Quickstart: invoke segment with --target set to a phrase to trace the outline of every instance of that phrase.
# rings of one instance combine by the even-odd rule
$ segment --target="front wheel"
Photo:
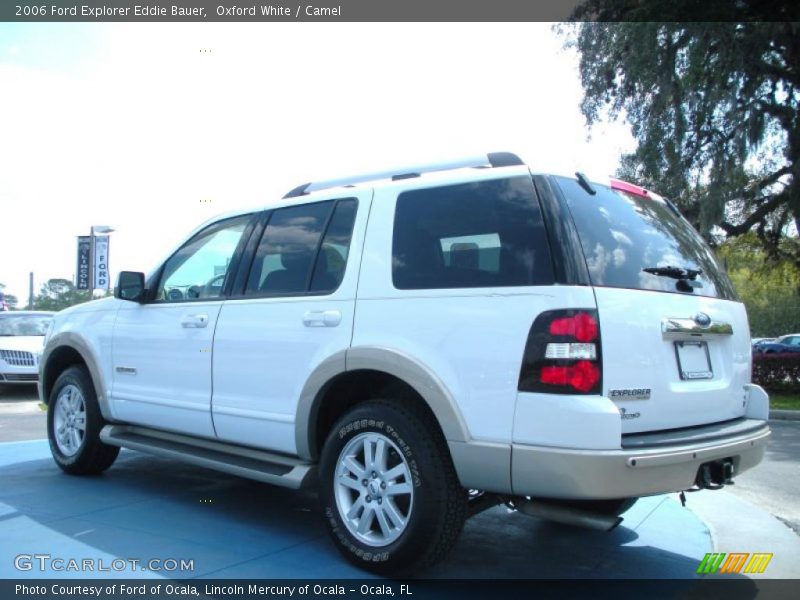
[[[102,417],[91,377],[85,367],[75,365],[65,370],[57,379],[50,394],[47,417],[48,437],[52,455],[58,466],[67,473],[80,475],[101,473],[112,465],[119,452],[119,448],[105,444],[99,438],[100,431],[105,423]]]
[[[433,564],[445,556],[455,542],[462,528],[467,513],[467,492],[460,486],[445,443],[435,421],[428,413],[412,405],[376,400],[356,406],[342,417],[333,428],[324,446],[320,463],[320,485],[325,517],[336,546],[353,563],[363,568],[383,574],[408,572]]]

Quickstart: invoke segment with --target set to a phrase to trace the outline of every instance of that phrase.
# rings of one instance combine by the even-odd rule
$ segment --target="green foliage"
[[[72,282],[66,279],[50,279],[43,285],[39,294],[34,300],[34,306],[36,310],[56,311],[91,300],[91,296],[89,292],[76,290]]]
[[[574,16],[580,18],[629,19],[625,22],[584,22],[561,30],[580,53],[580,72],[584,95],[581,108],[589,126],[606,119],[625,118],[639,144],[635,152],[623,157],[619,175],[649,187],[674,200],[705,236],[712,240],[717,225],[729,238],[752,231],[771,256],[785,256],[800,265],[800,245],[781,243],[791,224],[800,225],[800,48],[800,22],[757,22],[760,6],[754,2],[721,3],[673,2],[690,12],[676,12],[676,20],[693,15],[692,10],[721,10],[719,18],[735,17],[741,9],[742,22],[667,22],[663,15],[658,22],[630,22],[671,8],[655,0],[588,0]]]
[[[18,299],[15,295],[9,294],[4,294],[4,298],[10,310],[17,310],[19,307],[19,303]]]
[[[768,259],[755,234],[748,234],[726,242],[718,249],[718,253],[727,265],[728,273],[739,296],[747,308],[751,331],[753,337],[771,337],[800,331],[800,268],[790,260],[772,260]]]
[[[800,410],[800,392],[792,393],[776,393],[771,391],[770,395],[770,408],[774,409],[789,410]]]
[[[0,283],[0,300],[4,299],[10,310],[15,310],[18,306],[18,299],[16,296],[2,292],[6,287],[4,283]]]

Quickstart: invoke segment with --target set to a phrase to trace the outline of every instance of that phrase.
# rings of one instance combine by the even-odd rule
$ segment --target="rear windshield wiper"
[[[704,287],[701,282],[695,281],[696,277],[702,273],[702,270],[686,269],[680,267],[668,266],[664,267],[653,267],[643,268],[642,271],[655,275],[669,277],[677,280],[676,287],[680,292],[693,293],[694,289]]]
[[[597,190],[593,187],[591,183],[585,175],[581,172],[576,172],[575,175],[580,186],[589,194],[593,196],[597,194]]]
[[[695,280],[697,276],[701,274],[703,270],[685,269],[680,267],[668,266],[662,267],[651,267],[643,268],[642,271],[655,275],[668,277],[680,280]]]

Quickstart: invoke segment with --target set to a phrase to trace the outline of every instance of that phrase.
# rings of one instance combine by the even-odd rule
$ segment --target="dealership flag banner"
[[[95,285],[95,289],[109,289],[109,278],[108,257],[109,253],[109,236],[95,236],[94,261],[95,275],[94,279]]]
[[[90,265],[91,255],[90,248],[91,240],[90,236],[78,236],[77,251],[76,289],[81,290],[88,290],[90,286]]]

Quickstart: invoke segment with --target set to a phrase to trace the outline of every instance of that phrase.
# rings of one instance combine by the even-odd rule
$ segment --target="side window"
[[[395,213],[392,269],[394,286],[399,289],[419,289],[520,286],[553,284],[554,277],[548,244],[540,210],[531,179],[523,176],[403,192],[398,198]]]
[[[323,240],[317,257],[311,282],[310,291],[315,292],[333,292],[339,287],[345,272],[358,202],[354,199],[346,199],[338,202]]]
[[[284,294],[314,292],[331,292],[338,288],[344,274],[357,204],[356,199],[345,199],[337,201],[327,201],[284,208],[275,210],[266,227],[254,259],[245,294],[254,295]]]
[[[212,299],[221,297],[226,278],[229,273],[231,260],[244,231],[252,215],[244,215],[216,223],[198,233],[168,259],[164,267],[155,298],[160,301],[173,302],[195,299]]]

